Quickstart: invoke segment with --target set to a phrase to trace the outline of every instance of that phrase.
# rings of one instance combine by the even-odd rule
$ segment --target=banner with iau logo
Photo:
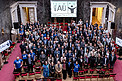
[[[0,45],[0,52],[4,51],[5,50],[10,47],[10,40],[8,40],[6,41]]]
[[[51,17],[77,17],[77,1],[76,0],[66,1],[62,1],[58,0],[60,1],[56,0],[52,0],[51,3]]]
[[[122,39],[121,39],[117,37],[116,38],[116,44],[122,47]]]

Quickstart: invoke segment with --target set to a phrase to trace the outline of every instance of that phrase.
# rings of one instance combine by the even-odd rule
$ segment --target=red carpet
[[[122,60],[119,60],[117,59],[114,66],[113,72],[116,73],[115,80],[116,81],[122,81]],[[117,57],[118,59],[118,56]]]
[[[0,72],[0,81],[13,81],[14,79],[13,71],[14,69],[14,64],[13,66],[14,61],[18,55],[20,58],[21,54],[19,46],[20,44],[19,42],[15,47],[12,53],[11,54],[11,55],[8,60],[8,64],[5,64]]]

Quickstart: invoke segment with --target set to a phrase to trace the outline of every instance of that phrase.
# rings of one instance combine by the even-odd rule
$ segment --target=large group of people
[[[22,66],[26,65],[28,66],[28,70],[27,72],[33,71],[33,66],[35,65],[36,67],[37,63],[40,63],[41,69],[43,69],[43,76],[46,77],[63,77],[63,79],[66,79],[68,73],[68,77],[72,78],[72,72],[74,72],[74,74],[78,75],[79,70],[81,70],[84,68],[88,68],[88,65],[90,65],[90,68],[103,67],[101,68],[108,67],[106,68],[113,67],[116,60],[115,49],[111,35],[107,30],[107,28],[101,26],[100,24],[99,28],[97,23],[94,25],[89,25],[89,23],[87,20],[84,24],[81,18],[77,24],[75,21],[72,22],[67,25],[67,31],[63,31],[60,25],[58,27],[51,24],[48,26],[38,23],[40,22],[29,23],[29,22],[25,25],[21,24],[19,31],[20,38],[22,41],[21,45],[20,45],[22,56],[22,59],[20,59],[21,57],[16,57],[18,58],[14,61],[15,71],[20,72],[21,72],[21,70]]]

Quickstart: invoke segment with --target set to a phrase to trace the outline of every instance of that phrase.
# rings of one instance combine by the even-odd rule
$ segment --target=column
[[[35,5],[34,9],[35,13],[35,21],[37,21],[37,7]]]
[[[111,11],[109,6],[109,12],[108,23],[108,30],[111,34],[110,29],[111,31]]]
[[[103,12],[102,22],[102,26],[104,26],[105,22],[106,10],[107,5],[106,7],[105,5]]]
[[[21,6],[19,5],[21,17],[21,21],[24,25],[23,20],[23,11]]]
[[[93,8],[91,6],[90,18],[90,26],[92,23],[92,14]]]

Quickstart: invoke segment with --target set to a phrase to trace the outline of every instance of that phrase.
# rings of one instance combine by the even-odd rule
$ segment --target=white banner
[[[72,1],[68,0],[70,1],[51,1],[51,17],[77,17],[77,0],[76,1]]]
[[[116,38],[116,44],[122,47],[122,39],[121,39],[117,37]]]
[[[6,41],[0,45],[0,52],[4,51],[5,50],[10,47],[10,40],[8,40]]]

